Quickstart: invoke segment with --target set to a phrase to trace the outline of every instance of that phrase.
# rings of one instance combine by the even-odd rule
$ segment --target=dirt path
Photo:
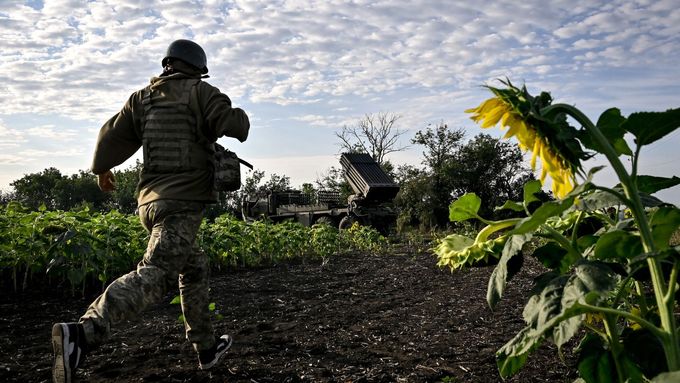
[[[165,302],[148,310],[137,320],[116,329],[110,342],[91,354],[77,376],[82,382],[439,382],[500,382],[493,353],[522,327],[521,312],[535,271],[528,266],[516,277],[496,311],[491,313],[484,300],[490,268],[479,268],[453,273],[437,268],[431,255],[393,255],[373,257],[354,254],[332,258],[327,265],[311,264],[286,265],[254,270],[237,270],[213,275],[211,295],[224,319],[215,322],[218,330],[232,334],[236,338],[226,361],[209,372],[198,372],[196,357],[184,339],[182,326],[177,322],[180,307],[166,303],[176,294],[169,294]],[[44,294],[0,297],[0,382],[49,382],[52,353],[49,338],[53,321],[76,320],[92,298],[72,300],[55,291]],[[573,359],[567,359],[568,367],[559,359],[553,347],[543,346],[529,358],[526,368],[507,382],[572,382],[576,377]]]

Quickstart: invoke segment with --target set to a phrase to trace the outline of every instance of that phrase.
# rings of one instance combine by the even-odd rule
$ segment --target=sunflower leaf
[[[625,130],[631,133],[635,136],[637,145],[648,145],[662,138],[676,129],[680,126],[680,108],[675,109],[670,109],[664,112],[640,112],[631,114],[626,121],[621,125]]]
[[[621,125],[627,120],[621,115],[619,108],[610,108],[601,114],[597,122],[597,127],[607,139],[611,145],[616,151],[618,155],[632,155],[632,152],[624,138],[626,131]],[[578,137],[584,146],[590,149],[602,152],[602,148],[592,138],[587,132],[586,130],[580,130]]]
[[[644,175],[638,175],[637,178],[637,182],[638,190],[643,193],[652,194],[658,191],[668,188],[673,187],[680,184],[680,178],[676,176],[669,178],[652,176]]]
[[[501,206],[497,207],[494,209],[495,211],[504,210],[510,210],[518,212],[524,211],[524,206],[520,203],[509,200],[508,200]]]
[[[481,205],[481,200],[475,193],[467,193],[452,203],[449,208],[449,218],[451,222],[465,221],[465,220],[478,217],[478,212]]]
[[[487,302],[492,310],[500,300],[503,294],[507,282],[521,269],[523,262],[521,251],[524,244],[532,238],[532,234],[526,234],[522,235],[514,235],[509,238],[505,244],[498,264],[493,271],[488,282],[487,295]]]
[[[532,202],[540,200],[534,195],[541,190],[541,182],[537,180],[532,180],[525,184],[523,189],[524,205],[527,206]]]
[[[514,229],[508,234],[524,234],[535,230],[544,223],[551,217],[559,215],[573,205],[574,200],[573,196],[563,200],[551,201],[545,203],[535,210],[533,214],[529,217],[525,218],[518,223]]]
[[[651,224],[653,238],[656,245],[661,250],[669,248],[670,239],[680,225],[680,208],[664,206],[659,208],[658,210],[654,212],[650,220],[650,226]]]
[[[570,276],[553,273],[544,274],[544,278],[539,282],[541,290],[535,290],[524,310],[523,315],[528,325],[510,341],[503,346],[496,354],[500,375],[505,378],[517,372],[525,363],[529,354],[546,338],[552,339],[558,348],[562,346],[576,334],[581,325],[585,312],[580,302],[584,301],[596,305],[616,284],[616,280],[611,269],[602,263],[585,261],[574,267],[574,274]]]
[[[620,230],[616,230],[603,234],[598,240],[596,244],[594,255],[596,259],[631,259],[643,253],[643,249],[640,237],[626,231]]]

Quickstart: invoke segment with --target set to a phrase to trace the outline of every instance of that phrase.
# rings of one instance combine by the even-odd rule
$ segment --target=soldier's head
[[[174,40],[168,47],[166,54],[161,63],[164,69],[170,65],[176,66],[177,61],[187,65],[203,74],[208,73],[206,53],[199,45],[192,41],[184,39]]]

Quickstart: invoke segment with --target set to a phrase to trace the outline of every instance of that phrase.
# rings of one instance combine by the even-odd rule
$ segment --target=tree
[[[115,175],[116,183],[116,188],[110,195],[110,202],[108,208],[117,210],[123,213],[130,214],[134,213],[137,207],[137,187],[139,180],[139,176],[143,167],[143,163],[141,161],[137,160],[135,164],[123,170],[116,171]]]
[[[402,232],[406,226],[419,227],[423,229],[437,225],[434,212],[439,208],[433,200],[431,190],[432,186],[431,177],[426,170],[417,168],[410,165],[402,165],[397,168],[395,180],[400,186],[400,190],[395,198],[394,202],[399,211],[399,215],[397,219],[397,231]]]
[[[79,170],[79,172],[68,177],[64,177],[57,183],[57,187],[55,191],[55,197],[58,201],[58,208],[62,210],[70,210],[86,206],[89,208],[100,211],[105,209],[110,203],[111,196],[101,192],[98,186],[96,175],[84,170]]]
[[[58,186],[63,177],[60,171],[54,167],[50,167],[41,172],[28,174],[10,184],[14,189],[14,196],[18,202],[31,209],[36,210],[43,204],[49,209],[56,209],[61,205],[56,192]]]
[[[340,132],[335,133],[336,137],[340,139],[341,151],[370,154],[375,161],[382,166],[386,161],[386,155],[395,152],[405,150],[406,146],[399,146],[399,139],[405,132],[396,128],[395,123],[402,117],[396,114],[383,112],[376,114],[366,114],[363,119],[358,122],[356,126],[349,126],[345,125]]]
[[[523,184],[533,178],[533,174],[524,164],[521,151],[515,144],[504,142],[485,134],[478,135],[468,142],[463,143],[464,133],[462,129],[450,129],[447,125],[442,123],[435,128],[429,127],[424,131],[417,132],[411,143],[422,145],[425,149],[423,153],[423,170],[412,167],[399,167],[397,178],[402,187],[395,201],[400,210],[399,225],[418,225],[422,228],[444,227],[449,224],[448,207],[452,201],[465,193],[471,192],[480,196],[485,203],[480,210],[481,215],[490,218],[498,218],[499,214],[509,214],[494,212],[494,207],[502,205],[508,199],[520,199]]]
[[[447,125],[442,122],[434,129],[429,127],[423,132],[418,130],[411,142],[425,147],[425,151],[422,153],[424,158],[423,164],[429,167],[435,173],[443,172],[445,164],[452,160],[459,149],[465,136],[464,130],[460,128],[452,130]]]
[[[503,205],[507,200],[522,200],[522,190],[524,184],[534,178],[533,173],[525,166],[522,153],[517,145],[511,142],[503,141],[486,134],[479,134],[460,148],[453,160],[447,163],[445,171],[451,181],[450,187],[453,199],[457,199],[465,193],[472,192],[478,195],[485,203],[480,209],[481,216],[492,217],[497,215],[493,208]]]
[[[452,179],[446,168],[455,158],[461,147],[461,143],[465,135],[462,128],[452,129],[442,122],[434,129],[428,127],[424,132],[418,131],[412,140],[413,144],[421,145],[425,147],[423,164],[427,166],[430,181],[421,186],[421,192],[425,192],[430,211],[424,212],[421,218],[437,226],[445,226],[448,222],[448,206],[452,200],[451,189]]]
[[[332,166],[328,171],[315,181],[316,189],[322,191],[331,191],[340,193],[340,201],[347,201],[348,197],[354,193],[352,188],[344,177],[342,168],[334,167]]]

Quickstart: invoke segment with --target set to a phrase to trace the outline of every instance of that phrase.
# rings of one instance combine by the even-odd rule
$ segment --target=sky
[[[251,133],[245,144],[226,137],[218,141],[266,173],[290,176],[293,187],[314,181],[338,163],[340,148],[336,133],[344,126],[353,127],[368,114],[389,113],[399,116],[395,127],[403,132],[401,145],[409,145],[416,132],[444,123],[453,128],[464,128],[468,139],[482,132],[501,137],[500,129],[480,130],[463,110],[476,106],[491,95],[482,85],[499,85],[496,79],[507,78],[532,92],[549,91],[555,100],[576,106],[594,121],[608,108],[619,107],[625,117],[636,111],[660,111],[680,107],[680,4],[679,0],[603,1],[594,0],[454,1],[403,0],[399,1],[220,1],[98,0],[0,1],[0,189],[9,191],[11,181],[52,166],[69,175],[89,168],[99,127],[122,107],[127,98],[161,72],[161,61],[170,42],[182,38],[194,40],[206,50],[210,78],[205,80],[230,96],[234,106],[244,108],[251,120]],[[668,177],[680,174],[680,130],[642,150],[640,173]],[[421,166],[423,147],[413,146],[387,157],[392,163]],[[661,199],[680,205],[680,186],[657,193]],[[617,184],[612,171],[606,168],[594,179],[605,187]],[[124,169],[141,157],[141,151],[118,168]],[[603,159],[594,158],[585,167],[604,164]]]

